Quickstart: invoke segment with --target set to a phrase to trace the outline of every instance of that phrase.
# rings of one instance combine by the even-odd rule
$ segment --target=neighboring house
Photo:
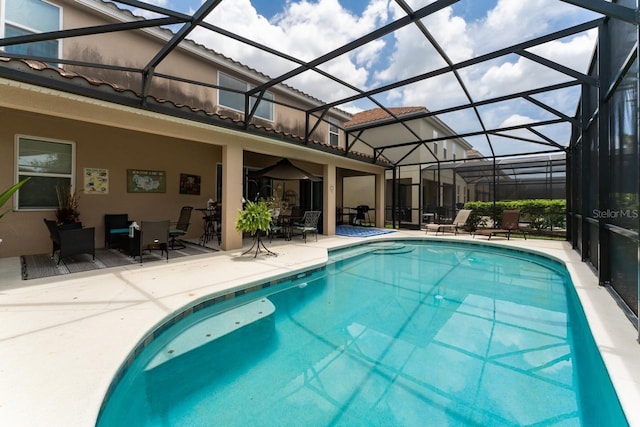
[[[436,164],[447,165],[455,164],[466,160],[468,150],[474,148],[462,138],[454,137],[455,133],[445,123],[433,116],[428,116],[428,110],[423,106],[390,108],[386,111],[380,108],[364,111],[353,115],[352,119],[343,126],[348,134],[348,145],[358,151],[374,155],[376,146],[388,145],[390,140],[398,147],[384,150],[379,154],[394,162],[400,159],[407,165],[396,170],[397,209],[397,219],[405,226],[419,227],[422,220],[433,218],[432,214],[438,211],[453,213],[457,205],[468,201],[468,188],[464,180],[450,169],[444,167],[440,171]],[[391,171],[386,172],[386,192],[387,210],[391,205],[392,184],[393,176]],[[392,118],[391,114],[404,121],[398,124],[388,125]],[[415,139],[425,142],[415,149],[413,144],[404,144]],[[368,126],[367,130],[362,131],[364,125]],[[372,124],[380,126],[371,128]]]
[[[174,33],[159,28],[146,28],[0,47],[0,115],[4,121],[0,133],[0,188],[5,188],[27,175],[32,178],[15,199],[14,212],[6,217],[0,227],[3,239],[0,257],[45,252],[51,248],[42,217],[52,218],[57,204],[55,186],[70,186],[80,194],[79,208],[82,224],[96,227],[97,246],[102,246],[103,217],[108,213],[128,213],[132,220],[176,219],[181,205],[204,207],[210,197],[223,203],[223,249],[240,248],[242,236],[234,230],[233,221],[244,196],[261,190],[250,185],[270,186],[297,207],[322,209],[324,234],[333,234],[342,178],[353,173],[375,176],[378,181],[384,181],[385,162],[355,148],[347,151],[343,123],[352,119],[349,113],[333,108],[313,124],[311,133],[305,136],[307,118],[303,110],[321,101],[284,84],[274,86],[257,98],[248,99],[252,118],[244,125],[245,97],[241,92],[269,80],[265,75],[187,39],[159,61],[155,62]],[[126,22],[137,25],[141,20],[128,11],[98,0],[0,0],[0,39],[61,30],[84,28]],[[284,156],[324,179],[320,184],[289,182],[250,183],[246,178],[247,171],[271,165]],[[156,191],[143,194],[131,190],[131,177],[135,171],[161,175],[162,185]],[[182,192],[181,176],[200,180],[199,191]],[[374,196],[381,212],[384,205],[383,185],[377,185]],[[187,237],[197,237],[202,229],[195,215]],[[151,62],[156,66],[139,71]],[[96,179],[102,180],[96,192]]]

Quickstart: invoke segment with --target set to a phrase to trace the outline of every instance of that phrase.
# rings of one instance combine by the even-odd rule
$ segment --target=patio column
[[[222,145],[222,240],[221,245],[223,250],[227,251],[242,248],[242,233],[235,230],[235,219],[238,213],[238,210],[242,209],[242,202],[243,190],[242,186],[243,178],[243,148],[237,145]]]
[[[323,234],[331,236],[331,235],[335,235],[336,215],[336,167],[332,164],[327,164],[323,166],[323,176],[324,174],[323,185]]]
[[[375,175],[375,221],[376,227],[380,228],[384,228],[385,222],[385,171],[382,172]]]

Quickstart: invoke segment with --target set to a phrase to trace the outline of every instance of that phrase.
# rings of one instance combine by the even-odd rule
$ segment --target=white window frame
[[[6,17],[7,13],[6,14],[7,0],[0,0],[0,37],[5,37],[7,23],[15,27],[36,35],[42,31],[32,28],[26,23],[7,21]],[[63,8],[59,5],[43,0],[37,0],[41,3],[44,3],[58,9],[58,30],[61,30],[63,25]],[[60,59],[62,52],[63,44],[63,40],[57,40],[57,50],[56,57]],[[5,47],[0,47],[0,51],[5,51]]]
[[[337,120],[333,118],[329,118],[328,129],[328,139],[329,145],[334,146],[339,146],[340,140],[340,131],[337,122]],[[335,136],[335,143],[334,145],[332,137]]]
[[[436,158],[437,160],[438,158],[438,141],[434,141],[433,155],[434,154]],[[439,135],[437,130],[434,129],[432,133],[432,136],[434,140],[438,138]]]
[[[273,101],[275,97],[272,92],[266,91],[261,102],[268,102],[271,117],[264,117],[259,114],[260,108],[256,109],[255,117],[271,122],[275,122],[275,110]],[[220,83],[221,76],[245,85],[245,90],[249,90],[253,87],[243,80],[220,71],[218,73],[218,86],[224,86]],[[217,92],[217,105],[236,111],[244,114],[244,107],[239,109],[233,106],[223,104],[220,99],[220,94],[223,89],[219,88]],[[250,108],[252,108],[256,98],[250,98]]]
[[[75,181],[76,171],[76,144],[74,141],[62,140],[23,134],[19,134],[15,136],[15,153],[14,157],[15,165],[15,183],[19,182],[22,176],[61,178],[68,178],[71,185],[71,194],[76,191]],[[25,139],[33,140],[58,144],[67,144],[71,146],[71,169],[69,173],[33,172],[28,172],[20,171],[19,161],[20,149],[20,142]],[[57,209],[57,205],[53,206],[39,207],[20,207],[20,191],[25,191],[25,185],[16,194],[14,198],[14,211],[51,211]]]

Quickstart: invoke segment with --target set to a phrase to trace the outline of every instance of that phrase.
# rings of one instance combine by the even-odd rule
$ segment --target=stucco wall
[[[0,157],[4,159],[15,159],[15,135],[19,134],[76,142],[76,188],[82,189],[84,168],[106,168],[109,172],[109,195],[85,194],[81,192],[79,204],[80,218],[84,226],[96,228],[96,247],[104,247],[104,213],[128,213],[130,218],[137,221],[166,219],[177,221],[181,206],[205,207],[209,197],[215,198],[216,163],[221,162],[221,151],[219,146],[160,136],[29,113],[19,113],[12,110],[0,109],[4,124],[0,130]],[[42,218],[54,219],[54,210],[29,212],[9,212],[0,223],[0,237],[4,240],[0,248],[0,257],[49,252],[52,247]],[[140,194],[127,193],[126,183],[127,169],[161,170],[166,172],[166,193]],[[200,196],[179,194],[179,173],[186,173],[201,176],[201,192]],[[0,188],[6,188],[14,182],[14,171],[5,161],[0,171]],[[200,217],[194,212],[187,237],[197,237],[202,231]]]
[[[81,61],[110,64],[140,69],[145,67],[164,46],[165,39],[171,36],[164,32],[136,30],[137,31],[114,32],[62,40],[63,57]],[[155,72],[211,85],[217,85],[219,71],[254,85],[262,83],[266,78],[237,63],[222,61],[221,57],[188,41],[183,44],[190,49],[174,49],[159,63]],[[239,119],[244,118],[242,113],[217,104],[218,100],[217,90],[211,87],[161,78],[155,75],[149,90],[149,95],[162,99]],[[296,109],[274,104],[273,122],[254,117],[252,122],[302,137],[305,132],[305,115],[300,109],[310,108],[311,103],[302,97],[276,87],[270,89],[278,101],[287,103]],[[65,69],[113,83],[140,93],[142,88],[142,79],[140,73],[65,65]],[[66,2],[55,2],[63,7],[63,25],[65,29],[100,25],[117,22],[97,12]],[[328,144],[328,125],[323,121],[313,133],[312,138]],[[340,145],[344,144],[344,133],[340,131]],[[103,9],[116,13],[113,8],[104,5]]]

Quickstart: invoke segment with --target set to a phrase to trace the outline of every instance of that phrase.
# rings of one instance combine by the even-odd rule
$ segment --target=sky
[[[206,21],[299,59],[308,60],[333,50],[403,16],[403,12],[393,0],[223,0]],[[462,61],[599,17],[595,14],[557,0],[463,0],[423,19],[424,24],[454,63]],[[319,68],[357,88],[372,89],[443,67],[446,63],[415,26],[409,25],[350,53],[331,60]],[[569,80],[566,76],[517,55],[508,55],[481,65],[460,70],[460,75],[472,97],[475,101]],[[376,100],[387,106],[424,106],[433,111],[450,106],[468,102],[464,91],[453,75],[449,74],[375,95]],[[204,29],[197,29],[189,37],[216,51],[258,70],[274,78],[298,66],[294,63],[237,43]],[[593,52],[597,32],[590,31],[530,49],[534,53],[579,71],[586,71]],[[554,118],[550,113],[522,99],[480,109],[485,126],[489,128]],[[333,82],[316,73],[306,72],[284,83],[326,102],[337,101],[356,93],[353,89]],[[576,110],[579,94],[574,88],[538,98],[566,114],[573,115]],[[479,130],[480,125],[470,111],[439,117],[459,133]],[[201,5],[200,0],[148,0],[147,2],[185,12],[193,12]],[[570,131],[567,125],[545,129],[547,135],[567,145]],[[370,100],[340,104],[339,108],[353,113],[377,106]],[[415,11],[433,1],[428,0],[406,0]],[[481,138],[472,138],[471,143],[486,154],[487,148]],[[506,151],[511,142],[504,140]]]

